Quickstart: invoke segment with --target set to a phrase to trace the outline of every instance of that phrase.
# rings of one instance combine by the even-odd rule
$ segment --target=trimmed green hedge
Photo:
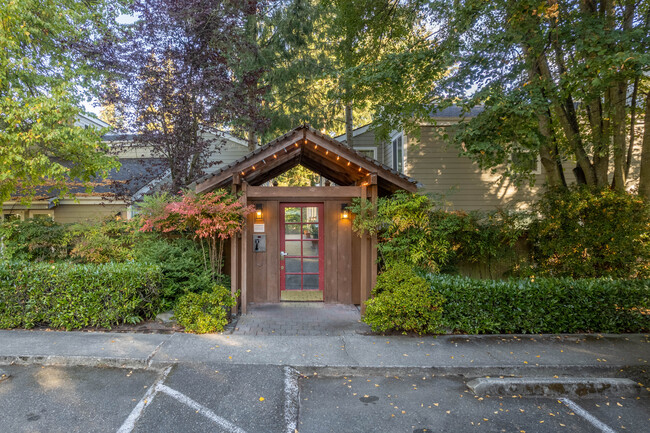
[[[441,295],[430,290],[426,280],[415,272],[411,265],[403,263],[397,263],[378,276],[377,283],[372,292],[373,296],[366,304],[367,308],[363,318],[364,322],[370,325],[373,331],[390,331],[415,332],[419,334],[439,332],[444,299]]]
[[[140,263],[112,263],[100,265],[61,263],[0,262],[0,328],[12,328],[19,327],[30,328],[40,324],[58,328],[73,329],[91,326],[108,328],[123,323],[136,323],[155,314],[159,306],[162,275],[159,267]]]
[[[427,279],[433,292],[441,295],[446,299],[443,305],[442,326],[454,332],[473,334],[496,333],[561,333],[594,332],[614,333],[629,332],[646,332],[650,330],[650,280],[575,279],[565,278],[514,279],[505,281],[479,280],[463,277],[443,275],[428,275]]]

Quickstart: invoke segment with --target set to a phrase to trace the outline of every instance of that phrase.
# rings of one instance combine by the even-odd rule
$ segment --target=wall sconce
[[[259,203],[255,205],[256,211],[256,218],[257,220],[261,220],[263,216],[262,209],[263,211],[263,205],[260,203]]]
[[[342,205],[341,203],[341,219],[349,219],[349,211],[347,208],[348,204],[347,203],[343,203]]]

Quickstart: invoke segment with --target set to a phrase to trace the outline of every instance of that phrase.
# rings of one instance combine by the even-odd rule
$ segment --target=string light
[[[299,145],[299,144],[297,141],[295,144],[295,147],[298,147]]]
[[[253,165],[252,168],[254,170],[257,168]]]
[[[246,174],[245,173],[243,170],[241,173],[242,176]]]
[[[315,145],[314,148],[315,150],[318,149],[318,145]]]
[[[273,155],[274,159],[277,159],[277,154],[275,154]]]
[[[328,152],[327,150],[325,155],[328,155],[329,154],[329,150]]]
[[[336,158],[337,162],[338,161],[340,157],[338,155]]]
[[[350,161],[348,161],[347,164],[347,166],[350,166]]]

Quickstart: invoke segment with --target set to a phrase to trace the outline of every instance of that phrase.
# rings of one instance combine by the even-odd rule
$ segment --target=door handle
[[[281,251],[280,254],[281,258],[280,256],[280,260],[284,260],[284,257],[289,254],[283,251]]]

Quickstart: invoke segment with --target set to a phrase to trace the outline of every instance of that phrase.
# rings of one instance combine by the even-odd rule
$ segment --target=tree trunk
[[[248,148],[249,152],[256,150],[257,146],[257,139],[255,130],[252,126],[249,128],[248,135]]]
[[[639,191],[638,190],[639,195],[647,199],[650,199],[650,109],[646,109],[644,124],[644,136],[642,144],[642,150],[640,168]],[[646,95],[646,107],[650,107],[650,91]]]
[[[353,121],[352,105],[349,101],[345,106],[345,115],[346,137],[346,143],[349,147],[353,147],[353,132],[354,128]]]

